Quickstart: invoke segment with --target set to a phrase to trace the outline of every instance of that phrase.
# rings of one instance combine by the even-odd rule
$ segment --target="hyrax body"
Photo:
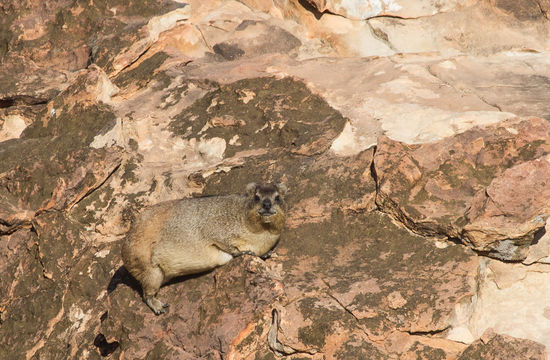
[[[130,229],[122,249],[122,256],[126,269],[141,283],[144,301],[157,315],[164,312],[167,306],[155,297],[162,284],[174,277],[203,272],[227,263],[233,258],[243,254],[265,255],[275,246],[279,238],[285,219],[283,204],[283,198],[286,188],[283,184],[275,185],[259,185],[252,183],[246,187],[246,195],[217,196],[169,201],[150,207],[140,214]]]

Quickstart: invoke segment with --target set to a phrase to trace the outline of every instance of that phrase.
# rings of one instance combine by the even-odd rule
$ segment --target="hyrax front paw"
[[[147,296],[145,299],[146,304],[151,308],[156,315],[159,315],[166,312],[166,311],[169,306],[169,304],[165,304],[163,303],[155,297],[151,296]]]

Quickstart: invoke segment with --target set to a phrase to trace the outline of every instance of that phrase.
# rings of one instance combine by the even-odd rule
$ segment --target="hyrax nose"
[[[269,200],[271,199],[264,199],[262,203],[262,207],[266,210],[270,210],[272,205],[271,201]]]

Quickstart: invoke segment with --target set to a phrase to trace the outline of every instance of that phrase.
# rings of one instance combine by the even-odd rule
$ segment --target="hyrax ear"
[[[285,195],[287,191],[287,187],[284,183],[281,183],[277,184],[277,186],[278,190],[281,195]]]
[[[246,194],[250,196],[254,195],[257,187],[257,184],[254,182],[250,182],[252,183],[247,184],[246,189]]]

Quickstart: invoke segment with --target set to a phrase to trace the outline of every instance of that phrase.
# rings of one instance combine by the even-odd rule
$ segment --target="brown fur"
[[[247,253],[262,256],[271,250],[278,241],[285,219],[283,197],[287,187],[283,185],[264,185],[248,184],[246,195],[231,195],[179,200],[162,203],[149,208],[139,215],[128,234],[122,249],[122,256],[126,269],[142,284],[144,300],[157,315],[163,312],[166,306],[155,297],[161,285],[173,277],[202,272],[227,263],[234,257]]]

